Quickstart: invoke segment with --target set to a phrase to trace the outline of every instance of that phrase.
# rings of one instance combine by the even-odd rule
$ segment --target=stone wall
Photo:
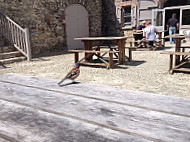
[[[7,15],[13,20],[21,26],[25,28],[25,27],[29,28],[32,51],[33,55],[40,54],[46,52],[52,52],[65,50],[66,48],[65,13],[65,9],[68,5],[73,4],[81,4],[86,8],[89,13],[89,32],[90,36],[102,36],[102,5],[101,0],[0,0],[0,11],[6,15]]]
[[[115,0],[102,0],[102,4],[103,8],[102,7],[103,19],[102,23],[103,35],[106,36],[119,36],[123,35],[122,30],[121,32],[121,27],[116,26],[117,19],[116,14],[116,9]]]

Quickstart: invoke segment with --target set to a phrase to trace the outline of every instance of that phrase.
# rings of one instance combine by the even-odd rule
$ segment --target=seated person
[[[156,33],[159,31],[154,27],[156,26],[151,25],[151,21],[148,21],[146,28],[143,30],[143,35],[146,39],[147,43],[148,41],[148,46],[151,48],[155,47],[154,46],[154,42],[156,38]]]
[[[146,21],[142,21],[141,25],[138,26],[136,32],[138,33],[142,33],[142,34],[136,34],[134,37],[136,42],[137,40],[139,45],[143,42],[142,39],[143,39],[143,30],[146,26]],[[137,45],[137,44],[138,43],[134,44]]]

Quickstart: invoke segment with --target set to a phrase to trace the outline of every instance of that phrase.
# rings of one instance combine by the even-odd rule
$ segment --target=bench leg
[[[77,52],[75,52],[75,63],[77,63],[79,59],[79,53]]]
[[[185,56],[183,54],[182,56],[182,60],[185,60]],[[185,52],[185,48],[182,48],[182,52]]]
[[[169,73],[172,74],[173,74],[173,56],[174,55],[170,54],[170,58],[169,69]]]
[[[109,53],[109,67],[107,68],[113,68],[113,53]]]
[[[129,61],[132,61],[132,50],[133,49],[129,48]]]

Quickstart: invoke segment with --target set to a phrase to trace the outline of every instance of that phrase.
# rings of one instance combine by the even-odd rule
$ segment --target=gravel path
[[[126,65],[122,65],[114,69],[98,68],[87,66],[81,66],[81,75],[75,80],[82,82],[86,82],[94,84],[98,84],[107,85],[115,87],[124,88],[132,90],[138,90],[147,92],[151,92],[168,95],[175,96],[186,97],[190,97],[190,74],[186,73],[175,73],[171,76],[168,72],[169,64],[169,55],[158,54],[162,51],[133,51],[133,62],[127,62]],[[73,54],[63,54],[65,55],[60,55],[48,57],[36,58],[29,62],[27,61],[5,65],[8,67],[5,69],[0,68],[0,74],[7,73],[15,73],[26,74],[44,77],[60,79],[66,75],[70,70],[73,66],[74,57]],[[174,48],[169,48],[165,50],[174,50]]]

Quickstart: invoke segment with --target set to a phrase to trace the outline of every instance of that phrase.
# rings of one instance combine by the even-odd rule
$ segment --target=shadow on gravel
[[[137,66],[142,64],[146,62],[147,61],[138,61],[132,60],[134,61],[127,62],[126,65],[133,66]]]

